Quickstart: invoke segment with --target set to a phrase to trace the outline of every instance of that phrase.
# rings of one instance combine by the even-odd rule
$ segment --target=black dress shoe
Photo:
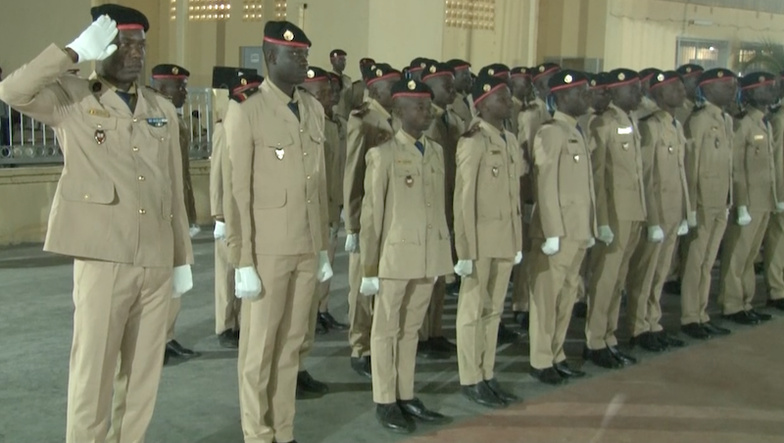
[[[428,340],[431,351],[432,350],[445,353],[452,355],[456,353],[458,347],[453,343],[451,342],[443,336],[437,337],[432,337]]]
[[[529,312],[525,311],[515,311],[513,314],[514,320],[520,327],[524,331],[529,331]]]
[[[321,317],[317,316],[315,328],[315,334],[318,335],[324,335],[328,333],[329,329],[329,328],[325,321],[323,321]]]
[[[554,385],[558,385],[562,384],[566,382],[566,378],[562,377],[560,373],[553,367],[541,369],[532,368],[530,374],[541,382],[547,384]]]
[[[620,351],[616,346],[612,346],[607,348],[615,358],[625,366],[632,365],[637,363],[637,359],[631,356]]]
[[[410,400],[398,400],[397,403],[404,415],[417,419],[424,422],[436,424],[442,424],[449,423],[451,419],[437,412],[427,409],[423,403],[417,398]]]
[[[363,357],[351,357],[351,368],[360,375],[368,378],[372,380],[372,373],[370,356]]]
[[[383,427],[397,433],[411,433],[415,430],[415,426],[414,422],[405,416],[397,403],[393,403],[389,404],[377,404],[376,411],[376,418]]]
[[[685,334],[695,339],[705,340],[711,337],[710,332],[702,325],[697,322],[686,324],[681,326],[681,331]]]
[[[496,394],[488,384],[484,382],[482,382],[472,385],[465,385],[461,387],[461,391],[464,396],[470,400],[480,405],[492,408],[502,408],[507,406],[507,403]]]
[[[617,360],[608,348],[604,348],[600,350],[588,350],[588,359],[596,365],[603,368],[612,369],[616,369],[620,368],[624,366],[618,359]]]
[[[508,404],[514,403],[519,401],[519,397],[503,389],[495,378],[488,380],[483,381],[491,390],[495,395],[505,403]]]
[[[565,361],[555,364],[555,368],[562,377],[567,378],[581,378],[587,374],[583,371],[571,368]]]
[[[349,325],[342,323],[338,322],[329,312],[319,312],[318,316],[320,321],[326,325],[328,329],[341,330],[349,330]]]
[[[681,295],[681,282],[679,281],[669,281],[664,283],[663,288],[664,292],[674,295]]]
[[[662,352],[665,348],[662,344],[654,334],[650,332],[646,332],[641,334],[630,339],[630,346],[633,347],[638,345],[644,349],[653,352]]]
[[[654,333],[657,338],[664,348],[677,347],[681,347],[685,346],[685,342],[676,337],[670,335],[663,330],[656,333]]]
[[[573,314],[575,318],[584,319],[587,317],[587,311],[588,307],[586,302],[580,301],[576,302],[573,308]]]
[[[753,309],[750,309],[747,313],[754,317],[756,317],[759,321],[763,322],[768,321],[772,319],[772,315],[765,313],[760,312]]]
[[[734,314],[724,315],[724,318],[732,321],[738,324],[745,325],[756,325],[760,323],[760,320],[751,314],[747,311],[740,311]]]
[[[528,331],[522,332],[523,331],[515,332],[508,328],[507,329],[502,321],[499,326],[497,338],[498,344],[505,344],[514,343],[519,338],[525,335]]]
[[[713,336],[716,335],[728,335],[732,332],[728,329],[718,326],[712,322],[701,323],[702,328],[709,334]]]
[[[322,396],[329,391],[329,387],[324,383],[314,379],[309,373],[308,371],[299,371],[297,377],[296,398],[301,399],[317,398]]]
[[[767,302],[767,306],[780,310],[784,311],[784,299],[778,299],[776,300],[770,300]]]
[[[419,341],[417,347],[417,355],[424,358],[434,360],[444,360],[450,358],[450,353],[439,349],[434,348],[430,339],[426,341]]]
[[[230,329],[224,331],[220,334],[218,336],[219,343],[221,347],[228,348],[234,348],[234,349],[238,348],[238,338],[234,331]]]
[[[163,366],[166,366],[169,362],[169,354],[166,350],[164,353]]]
[[[166,345],[166,352],[173,356],[186,359],[194,357],[198,355],[194,350],[188,349],[184,347],[175,340],[170,340]]]
[[[460,279],[458,276],[455,281],[446,285],[446,295],[450,296],[451,297],[455,297],[459,296],[460,284]]]

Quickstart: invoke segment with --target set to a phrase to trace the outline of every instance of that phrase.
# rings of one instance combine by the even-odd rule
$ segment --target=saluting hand
[[[112,43],[118,32],[116,22],[107,15],[103,15],[96,20],[86,29],[71,43],[65,47],[76,53],[79,58],[73,62],[80,62],[96,60],[102,60],[108,57],[117,50],[117,45]]]

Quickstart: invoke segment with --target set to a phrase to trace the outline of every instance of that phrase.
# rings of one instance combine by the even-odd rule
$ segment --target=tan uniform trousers
[[[349,253],[349,290],[348,298],[349,310],[349,342],[351,349],[351,356],[355,358],[369,356],[371,352],[370,338],[372,325],[373,307],[374,297],[362,296],[359,291],[363,274],[360,253]]]
[[[322,304],[328,301],[329,290],[331,279],[324,282],[317,282],[310,314],[307,333],[303,342],[299,355],[299,364],[300,370],[304,370],[304,361],[309,354],[313,347],[315,342],[315,332],[317,321],[317,315]],[[328,256],[331,264],[334,270],[334,261],[337,245],[337,233],[330,233],[330,243],[328,247]]]
[[[687,238],[688,250],[683,268],[683,277],[681,285],[681,325],[693,323],[707,323],[710,319],[706,312],[708,303],[711,281],[711,270],[716,259],[719,247],[727,225],[727,213],[725,209],[706,210],[701,207],[698,211],[698,224],[696,228],[691,228]]]
[[[610,246],[598,241],[591,254],[596,254],[588,291],[589,302],[586,323],[586,335],[588,348],[592,350],[601,350],[608,346],[614,347],[618,344],[615,334],[618,325],[621,295],[621,291],[625,283],[631,257],[639,241],[644,222],[619,221],[613,229],[614,239]]]
[[[234,269],[228,262],[228,248],[225,240],[219,239],[215,241],[215,277],[214,288],[215,298],[215,330],[216,334],[220,334],[227,330],[235,330],[239,329],[241,300],[235,297],[235,292]]]
[[[172,297],[169,302],[167,319],[166,338],[166,343],[174,339],[174,330],[177,318],[181,308],[181,297]]]
[[[771,215],[771,212],[750,212],[752,222],[746,226],[740,226],[736,223],[732,223],[727,227],[722,252],[720,272],[720,285],[719,302],[724,315],[729,315],[742,311],[753,309],[751,304],[756,291],[756,279],[754,269],[754,264],[765,235]]]
[[[256,255],[256,265],[262,284],[262,292],[260,298],[243,300],[238,360],[238,370],[241,417],[245,443],[259,443],[286,442],[294,439],[293,432],[297,373],[299,368],[299,355],[308,327],[308,316],[311,310],[316,282],[317,256],[312,254],[286,256],[268,255]]]
[[[529,312],[529,304],[531,293],[531,287],[533,283],[531,277],[531,268],[533,265],[532,260],[523,260],[522,262],[514,266],[512,274],[513,289],[512,296],[512,306],[513,312]],[[524,257],[531,253],[532,247],[532,241],[529,234],[530,230],[530,222],[524,224],[522,231],[523,239],[523,247]]]
[[[318,283],[317,288],[317,298],[319,301],[318,308],[318,312],[328,312],[328,304],[332,279],[330,279],[325,282]],[[334,270],[334,261],[338,246],[338,231],[330,229],[330,241],[328,249],[328,254],[331,266]],[[315,322],[314,327],[315,329]]]
[[[775,300],[784,299],[784,214],[772,214],[768,227],[764,241],[764,248],[763,252],[764,260],[765,279],[767,286],[770,300]]]
[[[100,261],[74,259],[74,329],[69,368],[66,441],[70,443],[142,442],[152,416],[162,369],[166,323],[169,301],[172,295],[172,268],[144,268],[131,265]],[[112,429],[108,430],[110,419],[110,407]]]
[[[647,332],[658,332],[663,330],[660,322],[662,315],[660,300],[664,284],[667,280],[673,255],[678,239],[677,233],[680,223],[662,226],[664,233],[664,241],[655,243],[647,240],[647,227],[643,227],[642,238],[631,260],[627,287],[628,291],[628,308],[630,328],[634,337]]]
[[[513,266],[513,260],[496,258],[481,258],[473,262],[473,274],[462,279],[458,301],[456,331],[460,385],[468,386],[494,378],[494,367],[497,343],[497,334],[504,306],[504,300]]]
[[[440,276],[434,285],[433,292],[422,326],[419,331],[419,341],[426,341],[431,338],[443,336],[443,324],[442,320],[446,293],[446,281],[444,276]]]
[[[585,303],[587,299],[587,285],[590,280],[591,270],[593,269],[592,264],[592,257],[596,255],[591,253],[592,247],[591,249],[587,249],[579,271],[580,277],[578,281],[577,300]]]
[[[561,238],[559,252],[551,256],[547,256],[538,248],[529,255],[533,262],[533,288],[531,300],[530,323],[530,359],[532,367],[540,370],[552,367],[556,364],[565,361],[564,344],[581,277],[579,272],[586,253],[585,242],[576,242]]]
[[[418,334],[431,298],[434,282],[432,277],[410,280],[380,279],[380,289],[375,298],[371,337],[372,356],[371,360],[373,400],[377,404],[387,404],[394,403],[398,400],[410,400],[414,398],[414,380]]]

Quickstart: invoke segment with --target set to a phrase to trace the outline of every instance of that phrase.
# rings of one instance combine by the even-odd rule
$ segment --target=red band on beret
[[[143,30],[144,26],[141,24],[121,24],[116,26],[118,30]]]
[[[467,69],[471,67],[471,65],[467,64],[460,64],[462,65],[454,66],[453,69],[456,70],[463,69]]]
[[[698,83],[698,87],[705,84],[712,83],[720,81],[723,81],[735,79],[737,78],[733,75],[725,75],[722,77],[720,77],[708,79],[702,81]]]
[[[649,80],[657,73],[653,72],[643,77],[640,77],[641,82],[644,82]]]
[[[649,90],[653,90],[653,89],[663,85],[668,84],[681,79],[678,77],[671,77],[673,78],[666,79],[660,82],[650,86]]]
[[[391,95],[393,98],[400,97],[411,97],[415,98],[422,97],[431,97],[431,94],[428,92],[399,92]]]
[[[346,55],[338,54],[334,54],[329,57],[331,58],[346,58]]]
[[[306,78],[304,82],[307,83],[321,81],[329,81],[329,77],[327,76],[317,76],[319,77],[307,78]]]
[[[506,87],[507,85],[503,83],[501,83],[492,88],[491,90],[486,92],[482,95],[479,97],[474,99],[474,105],[476,105],[480,102],[499,89],[503,87]]]
[[[628,80],[616,83],[612,83],[605,86],[611,88],[618,87],[630,84],[635,82],[639,82],[641,80],[637,77],[634,77]]]
[[[186,75],[180,74],[176,75],[170,74],[158,74],[156,75],[152,75],[153,80],[154,79],[185,79],[189,77]]]
[[[434,78],[434,77],[447,75],[454,76],[452,72],[446,71],[442,71],[434,73],[429,73],[421,78],[423,81],[430,78]]]
[[[550,68],[545,70],[544,72],[540,72],[533,76],[533,80],[535,80],[544,75],[551,73],[555,71],[560,70],[560,67],[556,66]]]
[[[769,84],[775,83],[777,81],[774,79],[769,79],[762,82],[756,83],[751,85],[745,86],[740,89],[745,90],[752,89],[754,88],[763,86]]]
[[[389,79],[393,77],[400,79],[400,75],[396,72],[392,72],[382,76],[373,78],[366,81],[366,85],[368,86],[376,82],[377,81]]]
[[[238,94],[254,87],[260,86],[261,82],[252,82],[245,85],[240,86],[231,91],[233,95]]]
[[[409,68],[409,72],[416,72],[420,71],[424,69],[423,67],[418,66],[416,67],[411,67]]]
[[[587,80],[580,80],[578,81],[573,83],[560,85],[556,86],[557,87],[550,88],[550,92],[557,92],[555,91],[563,90],[582,85],[587,84]]]
[[[500,71],[493,74],[493,77],[502,77],[504,76],[509,77],[509,75],[510,71]]]
[[[306,43],[291,41],[281,40],[264,36],[263,41],[286,46],[306,48],[310,46]]]

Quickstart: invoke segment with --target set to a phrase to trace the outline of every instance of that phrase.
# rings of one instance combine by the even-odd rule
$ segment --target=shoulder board
[[[639,119],[640,122],[648,121],[650,119],[655,116],[658,112],[654,112],[652,113],[647,115]]]
[[[351,115],[360,118],[362,118],[369,113],[370,110],[368,102],[363,102],[359,107],[351,111]]]
[[[468,130],[461,135],[461,137],[471,137],[477,133],[478,133],[480,129],[480,124],[478,123],[473,124]]]

